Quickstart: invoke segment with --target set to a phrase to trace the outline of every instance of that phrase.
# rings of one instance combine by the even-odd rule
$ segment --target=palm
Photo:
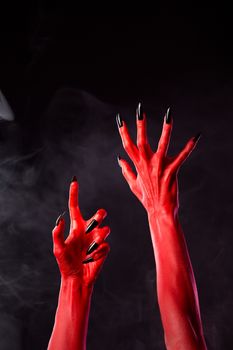
[[[90,264],[83,264],[83,262],[86,258],[86,251],[88,248],[87,244],[80,239],[73,238],[68,241],[70,242],[65,242],[65,246],[64,250],[57,255],[57,259],[62,275],[68,276],[74,276],[81,280],[89,283],[94,281],[96,277],[98,271],[101,267],[104,261],[97,260],[99,261],[94,261]]]

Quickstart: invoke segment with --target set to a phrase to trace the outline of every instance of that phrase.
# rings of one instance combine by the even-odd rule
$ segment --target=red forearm
[[[148,215],[152,240],[156,263],[157,275],[157,287],[158,299],[165,335],[166,345],[168,349],[183,349],[187,350],[202,349],[206,349],[203,333],[199,306],[198,295],[192,267],[183,233],[178,218],[177,214],[163,212],[161,213]]]
[[[83,286],[78,279],[72,278],[68,278],[66,279],[62,279],[61,284],[58,304],[53,331],[50,340],[48,347],[48,350],[86,350],[86,339],[88,323],[92,289],[92,287]]]

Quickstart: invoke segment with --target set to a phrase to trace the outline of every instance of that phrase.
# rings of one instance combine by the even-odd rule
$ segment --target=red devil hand
[[[125,123],[117,114],[117,121],[124,148],[133,162],[138,174],[135,175],[128,163],[124,159],[118,158],[123,174],[131,189],[144,206],[147,211],[156,265],[157,292],[158,300],[164,331],[166,347],[170,350],[206,350],[206,346],[203,333],[197,290],[194,276],[184,236],[178,218],[178,190],[177,175],[180,167],[194,148],[201,134],[190,139],[180,153],[171,158],[167,154],[172,126],[172,120],[169,108],[164,119],[162,134],[156,152],[152,152],[147,139],[146,130],[146,117],[139,104],[137,111],[137,147],[131,140]]]
[[[64,236],[65,223],[62,215],[57,219],[56,226],[53,231],[54,254],[56,258],[62,277],[58,303],[53,330],[48,347],[49,350],[86,350],[86,340],[91,299],[94,282],[98,275],[106,257],[109,251],[109,245],[104,241],[110,231],[109,227],[99,227],[106,214],[106,210],[100,209],[90,220],[85,221],[81,214],[78,203],[78,184],[75,176],[70,186],[69,207],[71,224],[70,225],[70,231],[66,240]]]
[[[172,127],[172,120],[169,108],[164,119],[162,134],[156,152],[152,152],[147,138],[146,129],[146,117],[142,110],[140,103],[137,110],[137,147],[133,142],[130,136],[125,122],[121,118],[119,114],[117,116],[117,123],[124,148],[133,162],[137,172],[137,177],[128,163],[128,162],[118,157],[119,164],[122,168],[122,172],[132,191],[138,198],[144,206],[148,213],[152,214],[155,212],[173,212],[177,210],[179,206],[178,200],[177,177],[178,170],[182,164],[187,158],[194,148],[200,136],[200,134],[190,139],[178,155],[171,157],[167,155]]]
[[[64,240],[65,221],[62,215],[57,219],[56,226],[53,231],[54,253],[63,279],[71,277],[76,278],[80,281],[82,285],[92,286],[97,277],[107,255],[109,251],[109,247],[108,243],[104,242],[110,231],[109,227],[106,226],[101,228],[99,226],[107,214],[104,209],[99,209],[93,217],[86,221],[83,218],[80,211],[78,201],[78,183],[75,177],[70,186],[69,208],[71,224],[70,225],[70,231],[66,240]]]

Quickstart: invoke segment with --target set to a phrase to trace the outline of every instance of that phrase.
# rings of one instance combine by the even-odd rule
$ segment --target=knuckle
[[[128,183],[130,183],[130,180],[128,175],[128,171],[126,170],[124,170],[122,171],[123,175]]]
[[[138,148],[146,146],[145,145],[145,140],[141,138],[138,138],[137,143]]]
[[[145,143],[142,143],[137,145],[138,147],[139,153],[144,157],[146,153],[146,144]]]
[[[157,154],[158,158],[162,158],[163,154],[163,145],[161,144],[159,144],[156,154]]]
[[[53,249],[53,253],[56,258],[59,258],[61,254],[61,248],[59,248],[59,247],[55,245]]]
[[[132,183],[131,182],[130,187],[132,191],[137,191],[137,185],[134,181],[134,183]]]
[[[165,140],[160,140],[158,147],[159,148],[163,148],[165,145]]]
[[[123,144],[124,148],[126,151],[130,151],[131,149],[131,142],[130,144],[129,140],[125,140]]]

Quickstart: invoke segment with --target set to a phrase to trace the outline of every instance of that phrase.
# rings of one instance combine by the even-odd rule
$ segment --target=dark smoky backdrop
[[[169,154],[177,153],[190,137],[201,131],[202,136],[194,152],[183,166],[179,174],[180,204],[180,218],[187,242],[197,282],[204,330],[208,348],[216,350],[231,348],[233,341],[232,299],[233,273],[232,263],[233,247],[232,215],[233,211],[232,121],[233,107],[232,41],[231,22],[219,7],[198,8],[156,7],[153,16],[98,16],[84,15],[67,3],[60,7],[49,7],[42,3],[20,11],[14,21],[10,12],[0,12],[9,22],[1,31],[0,88],[16,116],[13,121],[0,120],[0,350],[39,350],[46,349],[53,325],[59,289],[60,275],[53,255],[51,233],[57,216],[67,208],[69,183],[73,175],[77,176],[80,186],[80,207],[85,218],[91,217],[99,207],[108,211],[106,222],[112,229],[108,241],[112,248],[95,286],[92,302],[88,334],[87,349],[148,350],[165,349],[156,293],[155,267],[146,214],[143,208],[130,191],[122,175],[116,159],[117,154],[128,159],[122,147],[114,117],[118,111],[127,123],[134,139],[136,134],[135,123],[135,110],[140,100],[148,117],[148,133],[152,148],[156,148],[166,110],[170,105],[174,121],[174,125]],[[69,218],[66,213],[66,226],[68,232]]]

